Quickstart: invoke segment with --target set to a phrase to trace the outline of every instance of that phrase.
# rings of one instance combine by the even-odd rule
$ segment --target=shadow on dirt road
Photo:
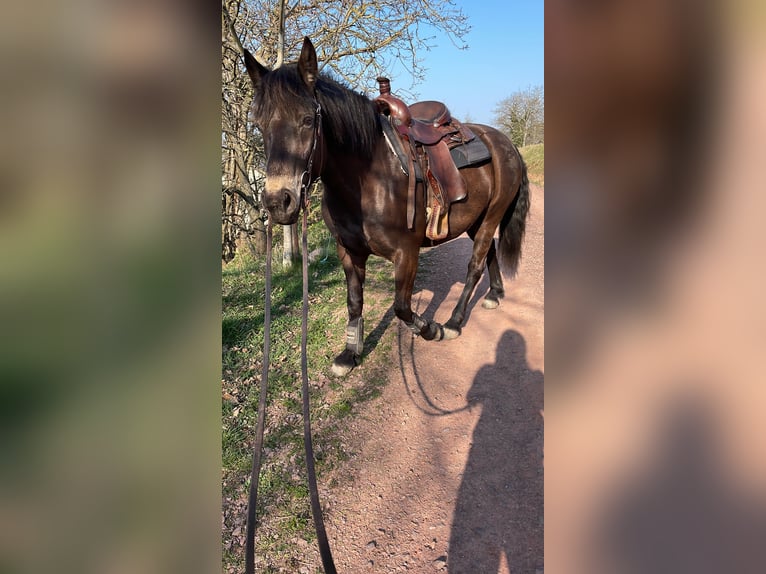
[[[526,342],[516,330],[507,330],[498,343],[495,363],[479,369],[467,396],[469,404],[481,406],[481,416],[473,431],[472,443],[458,493],[449,543],[448,570],[449,574],[498,573],[503,555],[511,572],[535,572],[543,563],[543,478],[542,467],[543,445],[543,421],[540,412],[543,407],[543,373],[529,368],[526,359]]]

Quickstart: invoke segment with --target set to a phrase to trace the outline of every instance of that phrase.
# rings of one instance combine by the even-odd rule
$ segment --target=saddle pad
[[[491,155],[490,151],[481,139],[477,137],[466,143],[450,149],[451,156],[457,168],[461,168],[473,165],[490,159]]]

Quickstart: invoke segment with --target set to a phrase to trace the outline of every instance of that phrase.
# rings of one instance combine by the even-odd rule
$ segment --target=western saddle
[[[384,132],[392,148],[399,157],[404,171],[409,177],[409,188],[407,210],[408,225],[411,230],[414,226],[416,180],[424,181],[428,190],[426,205],[427,223],[426,236],[432,240],[444,239],[448,234],[448,214],[450,204],[465,198],[467,194],[465,183],[449,150],[475,139],[475,135],[453,117],[444,103],[435,101],[422,101],[409,106],[390,93],[390,79],[378,77],[380,94],[375,100],[379,112],[388,118],[408,150],[404,154],[395,138],[390,138],[388,126],[384,125]],[[424,176],[418,178],[418,167]]]

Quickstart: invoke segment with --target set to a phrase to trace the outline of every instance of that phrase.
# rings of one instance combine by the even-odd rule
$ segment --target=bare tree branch
[[[223,189],[224,193],[235,194],[244,200],[249,205],[255,209],[257,209],[258,206],[255,200],[251,194],[247,194],[243,192],[237,187],[228,187]]]
[[[397,85],[397,91],[405,93],[414,89],[426,73],[420,55],[436,43],[435,32],[445,35],[456,47],[464,47],[463,38],[470,29],[466,16],[449,0],[356,0],[352,1],[322,0],[222,0],[222,177],[225,185],[240,190],[223,203],[222,225],[239,217],[241,221],[258,220],[254,214],[248,215],[242,210],[260,210],[256,199],[246,201],[242,195],[252,188],[247,174],[262,168],[264,160],[262,142],[249,121],[248,114],[253,94],[252,86],[242,63],[243,46],[247,46],[262,65],[272,68],[297,58],[304,36],[310,36],[317,49],[321,68],[348,83],[350,87],[362,91],[374,90],[376,77],[382,74],[390,75],[396,66],[412,73],[413,83],[409,86]],[[229,247],[224,249],[225,257],[233,257],[236,230],[227,227],[222,234]]]
[[[277,48],[277,57],[275,65],[275,68],[282,66],[284,61],[285,47],[285,8],[286,0],[280,0],[279,5],[278,39]]]

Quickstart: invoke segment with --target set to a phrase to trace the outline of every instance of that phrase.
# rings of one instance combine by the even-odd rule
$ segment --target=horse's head
[[[297,221],[301,206],[302,194],[319,175],[321,148],[319,140],[321,136],[321,113],[316,97],[316,84],[318,76],[317,56],[314,47],[309,39],[305,37],[299,62],[270,71],[260,63],[245,49],[245,64],[254,87],[252,117],[263,136],[266,158],[266,179],[263,202],[274,222],[285,225],[292,224]]]

